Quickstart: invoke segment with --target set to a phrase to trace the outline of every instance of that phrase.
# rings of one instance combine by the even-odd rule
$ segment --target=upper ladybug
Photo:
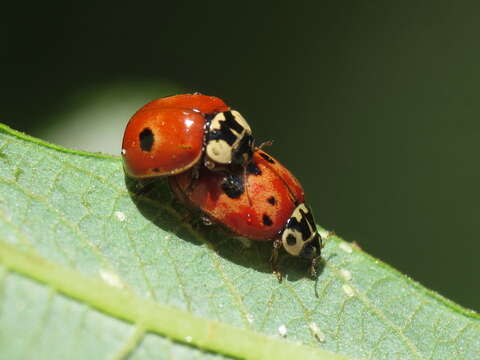
[[[251,159],[254,147],[254,142],[249,124],[237,111],[231,109],[219,98],[195,93],[166,97],[149,102],[136,112],[129,121],[125,130],[122,145],[122,153],[125,171],[131,176],[137,178],[145,178],[178,174],[185,171],[201,161],[209,170],[220,170],[232,165],[245,166]]]

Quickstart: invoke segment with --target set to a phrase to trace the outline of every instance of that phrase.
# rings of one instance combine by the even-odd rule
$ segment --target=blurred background
[[[223,1],[195,2],[154,2],[134,5],[104,2],[62,2],[12,3],[0,25],[2,62],[0,120],[17,129],[67,147],[118,154],[124,126],[135,110],[149,100],[176,93],[197,91],[220,97],[248,118],[258,141],[274,140],[274,146],[268,149],[302,181],[319,224],[350,241],[356,241],[366,251],[463,306],[480,311],[480,195],[479,191],[480,113],[480,88],[479,3],[427,1],[413,4],[378,1],[256,2],[255,6]]]

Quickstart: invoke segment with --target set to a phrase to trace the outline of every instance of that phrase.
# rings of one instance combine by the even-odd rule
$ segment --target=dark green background
[[[132,5],[117,3],[19,3],[3,14],[0,31],[2,42],[2,91],[0,109],[1,121],[35,135],[43,136],[59,113],[66,112],[73,95],[81,91],[95,97],[95,89],[110,83],[168,83],[180,89],[220,96],[245,115],[253,127],[259,142],[272,139],[276,142],[269,150],[301,179],[319,224],[359,243],[364,249],[429,287],[467,307],[480,310],[479,251],[480,198],[479,194],[480,86],[480,5],[474,2],[426,2],[410,5],[405,2],[256,2],[253,7],[244,2],[157,2]],[[127,118],[118,118],[118,127],[123,128]]]

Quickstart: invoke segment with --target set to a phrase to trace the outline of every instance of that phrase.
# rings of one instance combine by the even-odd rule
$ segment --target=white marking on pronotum
[[[185,340],[187,343],[191,343],[193,339],[192,336],[187,336],[186,335]]]
[[[287,335],[287,331],[288,331],[286,326],[284,325],[282,325],[278,327],[278,331],[281,336],[284,337]]]
[[[355,296],[355,292],[353,288],[350,286],[346,284],[345,283],[342,287],[342,288],[344,292],[348,297],[352,297]]]
[[[318,341],[323,342],[325,341],[325,336],[321,330],[319,328],[315,322],[313,322],[309,324],[309,327],[312,332],[314,336]]]
[[[248,313],[247,316],[247,320],[250,324],[253,323],[254,319],[252,314]]]
[[[114,213],[117,219],[121,222],[125,221],[126,220],[126,216],[123,212],[119,211],[117,211]]]
[[[101,269],[99,272],[100,276],[108,285],[119,288],[124,288],[124,284],[123,283],[120,279],[117,274],[114,273],[107,270]]]
[[[347,281],[350,281],[352,279],[352,275],[350,271],[346,269],[342,269],[344,268],[340,269],[340,273],[343,278]]]
[[[122,149],[121,152],[122,155],[125,155],[126,153],[126,149]]]
[[[343,242],[339,245],[340,249],[341,249],[347,253],[352,253],[352,248],[345,242]]]

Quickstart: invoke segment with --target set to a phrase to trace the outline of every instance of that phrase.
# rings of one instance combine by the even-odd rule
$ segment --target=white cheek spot
[[[341,250],[342,250],[347,253],[352,253],[352,249],[346,242],[342,242],[339,246]]]
[[[221,140],[212,140],[207,144],[206,149],[206,154],[213,162],[221,164],[230,164],[231,162],[232,148],[225,141]]]
[[[285,249],[290,255],[297,256],[299,255],[303,248],[304,244],[301,233],[293,229],[285,229],[282,235],[282,242]],[[295,244],[291,245],[288,244],[288,240],[289,235],[291,235],[296,239]]]
[[[185,340],[187,343],[191,343],[193,339],[192,336],[187,336],[186,335]]]
[[[343,278],[347,281],[350,281],[352,279],[352,275],[350,271],[346,269],[342,269],[344,268],[340,269],[340,273]]]
[[[122,212],[120,211],[116,211],[114,214],[116,217],[120,222],[124,222],[126,219],[126,215]]]
[[[127,151],[125,150],[127,149],[122,149],[121,152],[122,155],[125,155]]]
[[[352,297],[355,296],[355,292],[353,288],[350,286],[346,284],[345,283],[342,287],[342,289],[344,292],[348,297]]]
[[[313,335],[317,340],[321,342],[325,342],[325,336],[321,331],[315,322],[313,322],[309,324],[309,327]]]
[[[118,275],[114,273],[107,270],[101,269],[99,272],[100,276],[104,282],[113,287],[120,288],[124,288],[125,286],[118,276]]]
[[[286,336],[288,331],[286,326],[284,325],[282,325],[278,327],[278,331],[281,336],[284,337]]]

